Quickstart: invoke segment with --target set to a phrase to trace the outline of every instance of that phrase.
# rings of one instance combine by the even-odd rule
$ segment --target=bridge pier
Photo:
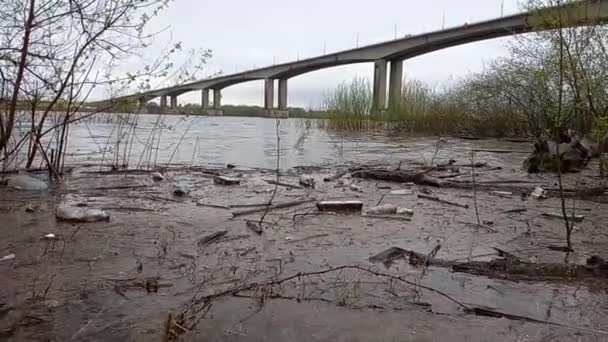
[[[392,60],[390,63],[389,93],[389,109],[398,110],[401,106],[401,94],[402,90],[403,70],[403,60]]]
[[[201,115],[212,116],[223,116],[223,112],[221,109],[211,108],[209,104],[209,101],[210,89],[201,89]],[[214,93],[214,102],[216,101],[215,96],[215,90]],[[218,101],[219,102],[222,100]],[[220,105],[221,107],[221,102]]]
[[[139,98],[137,101],[137,105],[136,114],[142,114],[146,113],[146,106],[147,102],[148,102],[146,98]]]
[[[284,78],[283,79],[279,79],[278,100],[278,109],[281,110],[287,110],[288,106],[287,100],[288,86],[288,79]]]
[[[213,92],[213,109],[220,110],[221,110],[221,89],[214,89]]]
[[[178,105],[177,99],[177,95],[171,95],[170,98],[170,107],[172,110],[176,110]]]
[[[167,104],[167,97],[168,96],[164,95],[160,97],[160,113],[163,114],[166,112]]]
[[[264,108],[267,110],[272,110],[274,107],[274,79],[265,79],[264,90]]]
[[[287,109],[287,79],[279,79],[278,109],[274,105],[274,87],[275,79],[265,79],[264,103],[264,107],[266,112],[266,116],[270,118],[289,118],[289,113]]]
[[[375,61],[374,66],[373,98],[372,103],[372,110],[377,111],[381,111],[386,109],[387,77],[387,60],[381,59]]]

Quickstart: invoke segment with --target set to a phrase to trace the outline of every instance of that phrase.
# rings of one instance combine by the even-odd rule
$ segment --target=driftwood
[[[427,172],[417,172],[395,171],[379,169],[369,169],[363,170],[354,171],[351,175],[355,178],[360,178],[403,183],[412,182],[419,185],[428,185],[436,187],[441,187],[444,183],[440,179],[430,176],[429,176]]]
[[[606,263],[602,258],[592,257],[587,261],[587,265],[552,263],[536,263],[526,262],[507,252],[497,249],[498,254],[504,256],[490,261],[477,261],[461,262],[430,258],[423,254],[396,247],[392,247],[370,258],[370,262],[380,262],[389,267],[395,260],[408,258],[410,264],[416,266],[433,266],[451,268],[451,271],[504,279],[519,278],[550,279],[555,278],[608,278],[608,268]]]
[[[441,203],[459,207],[467,209],[470,207],[466,204],[462,204],[442,199],[438,198],[440,197],[426,195],[422,194],[418,194],[417,197],[423,199],[425,199]]]
[[[303,189],[303,187],[298,185],[291,184],[282,182],[278,182],[275,180],[263,180],[269,184],[281,186],[293,189]]]
[[[243,216],[244,215],[248,215],[254,213],[279,209],[287,208],[315,201],[315,199],[307,199],[305,200],[301,200],[293,201],[271,205],[259,208],[255,208],[239,211],[232,212],[233,217]]]
[[[217,241],[228,233],[227,231],[219,231],[202,238],[197,242],[197,245],[201,246],[205,246]]]

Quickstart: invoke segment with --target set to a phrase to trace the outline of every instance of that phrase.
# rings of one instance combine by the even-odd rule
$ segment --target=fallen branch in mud
[[[368,169],[366,170],[360,170],[352,172],[352,176],[355,178],[369,179],[403,183],[412,182],[419,185],[428,185],[436,187],[441,187],[444,183],[442,180],[428,175],[428,172],[414,172],[394,171],[378,169]]]
[[[303,187],[302,186],[286,183],[274,180],[263,180],[269,184],[274,185],[281,186],[293,189],[303,189]]]
[[[197,243],[198,246],[205,246],[210,244],[218,240],[224,236],[229,232],[226,231],[220,231],[213,233],[204,237],[200,239]]]
[[[441,203],[459,207],[467,209],[469,208],[469,204],[462,204],[442,199],[438,198],[440,197],[426,195],[422,194],[418,194],[417,196],[418,198],[425,199]]]
[[[503,279],[519,278],[518,277],[539,279],[572,278],[582,279],[589,278],[608,278],[608,269],[603,269],[605,262],[598,263],[598,267],[586,265],[547,263],[534,263],[526,262],[506,252],[497,249],[498,253],[503,255],[503,258],[495,259],[491,261],[480,261],[458,262],[433,258],[429,259],[426,255],[396,247],[392,247],[370,258],[371,262],[380,262],[386,265],[390,266],[395,260],[408,258],[411,265],[418,266],[426,265],[433,266],[450,268],[455,272],[465,273]]]
[[[240,211],[236,211],[232,212],[233,217],[243,216],[255,213],[274,210],[278,209],[282,209],[296,206],[314,201],[316,200],[312,198],[311,199],[291,201],[289,202],[275,204],[260,208],[254,208]]]
[[[532,152],[533,151],[527,150],[515,150],[497,149],[473,149],[474,152],[484,152],[500,154],[517,153],[528,154]]]
[[[309,272],[301,272],[279,279],[273,279],[263,282],[254,282],[240,285],[208,295],[195,295],[178,316],[175,322],[183,331],[193,331],[201,320],[207,315],[216,301],[228,296],[255,299],[259,306],[253,314],[260,312],[266,302],[270,299],[281,299],[294,300],[298,302],[312,300],[345,306],[339,299],[333,300],[322,296],[308,297],[303,293],[296,296],[284,295],[278,292],[276,287],[285,283],[293,281],[303,281],[312,277],[351,270],[386,279],[388,284],[399,283],[408,285],[415,289],[422,289],[440,296],[454,303],[465,313],[479,316],[509,319],[556,326],[608,335],[607,331],[578,327],[511,314],[465,304],[452,297],[444,292],[422,284],[418,281],[411,281],[399,276],[381,272],[371,268],[367,268],[357,265],[347,265],[330,268],[325,270]],[[368,308],[379,308],[374,305],[369,305]]]

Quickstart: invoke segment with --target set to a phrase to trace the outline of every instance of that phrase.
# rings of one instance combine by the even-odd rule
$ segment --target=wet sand
[[[279,280],[301,272],[314,272],[344,265],[356,265],[403,278],[441,291],[463,304],[558,324],[538,323],[502,318],[479,317],[463,312],[462,307],[436,293],[352,269],[302,277],[277,285],[215,298],[210,309],[188,317],[201,319],[189,336],[202,341],[410,341],[603,341],[608,339],[606,280],[579,281],[572,279],[530,280],[496,279],[453,272],[445,268],[431,267],[425,272],[400,259],[389,269],[368,259],[393,245],[426,254],[441,244],[437,258],[452,260],[493,260],[496,246],[532,262],[563,262],[566,254],[546,248],[565,245],[564,222],[541,215],[559,211],[560,200],[554,196],[544,200],[522,199],[518,189],[508,198],[492,195],[490,189],[478,188],[476,196],[480,221],[493,221],[484,228],[477,227],[473,191],[464,189],[440,188],[346,178],[324,183],[321,178],[343,168],[343,164],[291,169],[281,174],[280,181],[295,184],[303,171],[316,176],[316,189],[291,189],[279,186],[274,201],[280,203],[302,198],[362,200],[366,209],[381,201],[414,210],[411,221],[364,217],[359,214],[316,214],[315,201],[292,208],[270,211],[265,218],[264,232],[259,236],[248,229],[245,220],[259,220],[262,212],[235,218],[230,213],[269,201],[275,186],[263,181],[275,177],[272,170],[234,169],[170,170],[165,181],[155,183],[149,174],[90,174],[100,168],[77,168],[46,194],[31,194],[0,188],[0,257],[14,252],[15,259],[0,262],[1,285],[0,292],[0,338],[11,341],[34,340],[122,340],[145,341],[160,340],[168,312],[180,315],[194,299],[247,284]],[[596,201],[576,200],[577,213],[586,217],[576,226],[573,237],[574,253],[568,254],[568,261],[583,264],[590,255],[607,256],[608,234],[605,230],[607,206]],[[503,157],[492,153],[480,153],[475,157],[503,170],[476,170],[478,183],[501,179],[527,180],[549,188],[555,187],[555,176],[525,176],[518,168],[524,155]],[[73,224],[55,220],[55,207],[65,196],[94,208],[104,208],[111,216],[110,222]],[[241,176],[241,186],[215,186],[211,172]],[[582,177],[568,175],[567,184],[595,184],[597,172],[592,164]],[[468,209],[421,199],[416,195],[424,192],[452,201],[470,205]],[[171,195],[176,184],[184,184],[193,190],[184,198]],[[219,231],[228,232],[205,247],[197,243],[202,238]],[[405,160],[402,169],[418,168],[415,160]],[[196,205],[196,201],[232,208],[227,209]],[[41,239],[47,233],[57,234],[57,242]],[[470,179],[470,168],[460,167],[465,175],[455,179]],[[533,190],[535,183],[518,184],[525,191]],[[146,284],[159,284],[158,291],[150,290]],[[526,212],[510,213],[504,211],[525,208]],[[353,190],[349,184],[356,184],[363,192]],[[401,190],[399,195],[389,195],[392,190]],[[36,212],[24,211],[30,205]]]

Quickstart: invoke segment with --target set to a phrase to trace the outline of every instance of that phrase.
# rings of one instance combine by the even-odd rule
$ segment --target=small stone
[[[31,205],[27,205],[25,208],[25,212],[31,213],[35,212],[35,210]]]

